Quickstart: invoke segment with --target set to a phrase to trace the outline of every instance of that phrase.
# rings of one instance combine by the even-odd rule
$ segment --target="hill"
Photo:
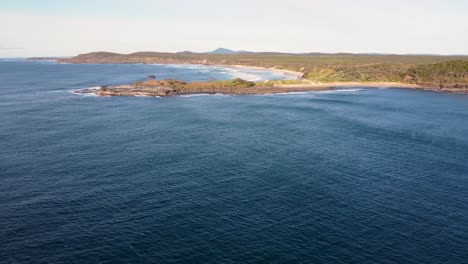
[[[207,54],[218,54],[227,55],[232,54],[236,54],[240,53],[238,51],[234,51],[229,49],[221,48],[219,48],[210,52],[207,52]]]

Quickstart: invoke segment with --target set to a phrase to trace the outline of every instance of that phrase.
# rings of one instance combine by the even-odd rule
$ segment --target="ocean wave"
[[[343,92],[353,92],[362,91],[365,89],[338,89],[334,91]]]
[[[153,96],[141,94],[135,94],[134,97],[148,97],[157,98],[161,98],[161,96]]]
[[[253,68],[245,67],[227,66],[209,65],[187,64],[152,64],[155,65],[162,66],[167,68],[195,70],[199,73],[206,74],[214,73],[212,74],[222,74],[230,76],[232,78],[240,78],[249,81],[281,80],[289,80],[298,78],[296,75],[285,72],[264,68]]]
[[[226,74],[230,75],[234,78],[239,78],[250,81],[255,81],[278,80],[294,80],[299,78],[295,75],[280,71],[271,69],[253,69],[246,67],[226,67]]]
[[[187,94],[179,95],[179,97],[187,97],[185,98],[191,97],[195,97],[208,96],[212,96],[212,94],[208,94],[201,93],[197,94]]]
[[[260,81],[267,80],[259,73],[255,73],[251,71],[246,70],[246,71],[239,70],[235,69],[228,69],[227,68],[226,73],[234,78],[238,78],[249,81]]]
[[[300,92],[285,92],[270,94],[264,94],[267,95],[273,95],[271,96],[280,95],[297,95],[310,94],[314,92],[315,91],[304,91]]]
[[[69,92],[76,95],[87,96],[98,96],[98,95],[92,92],[85,92],[88,91],[97,90],[101,88],[100,86],[95,86],[93,87],[88,87],[80,89],[66,90]]]
[[[230,95],[219,93],[212,94],[204,93],[198,93],[196,94],[189,94],[177,95],[180,97],[186,97],[184,98],[194,97],[211,96],[230,96]]]
[[[97,97],[98,95],[94,93],[81,93],[74,91],[76,92],[72,92],[73,94],[81,96],[93,97]]]
[[[95,86],[91,87],[86,87],[79,90],[87,90],[85,89],[90,90],[96,90],[101,88],[101,86]]]
[[[194,64],[151,64],[153,65],[162,66],[168,68],[188,69],[192,70],[196,70],[201,71],[199,70],[208,71],[212,71],[213,69],[220,68],[215,66],[210,66]]]
[[[336,93],[346,93],[357,92],[365,90],[365,89],[356,88],[354,89],[335,89],[331,90],[317,91],[317,93],[333,94]]]

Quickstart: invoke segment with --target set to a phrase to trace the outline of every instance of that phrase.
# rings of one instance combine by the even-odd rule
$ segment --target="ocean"
[[[425,263],[468,263],[468,95],[463,95],[403,89],[368,89],[356,87],[326,91],[275,95],[237,96],[211,95],[158,98],[146,97],[99,97],[72,94],[74,89],[133,82],[154,74],[159,78],[175,78],[187,81],[238,78],[256,80],[291,78],[278,72],[201,66],[148,65],[80,65],[18,60],[0,60],[0,263]]]

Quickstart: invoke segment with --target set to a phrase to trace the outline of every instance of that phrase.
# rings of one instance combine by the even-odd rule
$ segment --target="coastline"
[[[193,83],[185,84],[192,88],[187,88],[183,86],[179,88],[174,88],[169,85],[162,83],[155,85],[139,85],[133,84],[113,86],[104,86],[88,88],[74,91],[75,94],[91,94],[108,97],[115,96],[137,96],[160,97],[164,97],[201,94],[210,95],[218,94],[227,95],[262,95],[281,94],[303,92],[308,92],[332,90],[340,88],[398,88],[424,90],[432,90],[416,85],[391,82],[371,82],[367,83],[361,82],[343,82],[316,84],[305,84],[283,85],[263,86],[241,87],[234,87],[212,86],[210,82]]]
[[[443,92],[447,93],[464,94],[468,94],[468,89],[452,88],[442,88],[432,87],[415,84],[404,83],[394,82],[330,82],[332,83],[309,84],[304,85],[302,84],[296,84],[275,86],[278,88],[308,88],[312,90],[321,88],[324,90],[328,90],[338,88],[390,88],[411,89],[423,91]]]
[[[411,84],[395,82],[331,82],[329,83],[320,83],[298,84],[287,84],[276,86],[279,88],[308,87],[306,88],[338,88],[353,87],[376,88],[399,88],[416,89],[425,88],[415,84]]]
[[[233,69],[260,70],[280,73],[292,77],[292,79],[283,79],[284,81],[291,80],[300,81],[303,83],[291,84],[286,84],[260,85],[250,88],[245,88],[237,90],[229,89],[231,90],[222,89],[205,91],[203,87],[201,90],[196,92],[174,92],[168,87],[159,87],[159,89],[163,89],[164,93],[158,92],[142,92],[131,87],[133,85],[122,85],[114,87],[127,87],[125,92],[121,91],[117,93],[108,92],[103,92],[100,90],[104,87],[112,89],[112,87],[104,86],[99,86],[99,88],[75,90],[75,94],[94,94],[100,96],[155,96],[159,97],[174,96],[192,94],[214,94],[237,95],[254,95],[288,93],[301,92],[329,90],[337,88],[391,88],[414,89],[418,90],[462,94],[468,94],[468,88],[433,87],[426,85],[396,82],[335,82],[325,83],[315,82],[303,78],[303,72],[281,69],[270,67],[251,66],[236,64],[232,65],[228,64],[212,64],[190,63],[157,63],[163,65],[184,65],[221,67],[228,69]],[[56,63],[68,63],[57,60]]]
[[[375,84],[368,84],[369,80],[382,81],[392,80],[402,84],[384,83],[385,87],[398,87],[456,93],[468,93],[468,56],[427,56],[391,55],[381,54],[377,55],[367,54],[318,54],[259,53],[230,55],[199,53],[170,53],[146,51],[126,54],[107,52],[93,52],[79,55],[69,58],[58,59],[57,63],[98,64],[151,64],[174,65],[198,65],[206,67],[220,67],[232,72],[229,76],[246,80],[259,82],[266,79],[273,79],[269,85],[298,84],[316,87],[322,86],[322,82],[334,82],[323,84],[327,86],[336,85],[343,86],[357,85],[367,87]],[[271,77],[267,75],[261,78],[253,78],[254,70],[268,71]],[[249,69],[253,72],[241,76],[242,69]],[[334,83],[340,81],[349,81],[354,83]],[[284,81],[273,81],[277,79],[283,79]]]

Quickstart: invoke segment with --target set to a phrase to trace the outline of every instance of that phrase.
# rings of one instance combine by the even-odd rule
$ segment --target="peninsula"
[[[335,87],[349,86],[372,87],[396,87],[431,90],[443,92],[468,93],[468,56],[408,55],[364,54],[335,54],[313,53],[298,54],[263,52],[229,52],[223,55],[218,52],[202,53],[184,52],[176,53],[140,52],[129,54],[123,54],[104,52],[95,52],[57,60],[61,63],[107,63],[190,64],[259,67],[293,72],[298,76],[298,80],[282,81],[250,82],[238,79],[229,81],[199,82],[187,83],[175,80],[150,80],[117,86],[103,86],[96,90],[86,90],[81,92],[92,92],[102,96],[133,95],[164,96],[191,93],[257,94],[266,94],[318,90],[329,89]]]
[[[407,88],[421,88],[417,85],[385,82],[368,82],[364,83],[352,82],[341,82],[321,84],[315,84],[307,83],[302,80],[297,80],[254,82],[243,80],[238,78],[233,80],[204,82],[191,82],[189,83],[170,79],[141,81],[130,84],[110,86],[103,86],[96,88],[88,88],[75,91],[78,94],[85,94],[90,93],[102,96],[145,96],[162,97],[178,95],[197,94],[214,94],[237,95],[271,94],[327,90],[339,87],[384,87]]]

